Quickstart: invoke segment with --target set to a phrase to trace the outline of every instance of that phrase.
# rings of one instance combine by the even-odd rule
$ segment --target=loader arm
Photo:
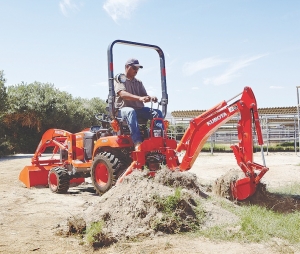
[[[58,148],[62,149],[63,150],[67,148],[62,144],[62,143],[68,138],[66,137],[71,135],[71,133],[67,131],[59,129],[49,129],[44,133],[32,159],[32,165],[37,165],[41,163],[40,158],[39,160],[40,155],[44,152],[47,147],[54,147],[53,154],[57,152]],[[49,160],[53,163],[54,161],[57,162],[60,160],[56,160],[53,159]],[[43,163],[47,162],[48,164],[48,161],[44,160],[43,159]]]
[[[38,146],[31,160],[31,166],[25,166],[22,170],[19,175],[19,180],[25,184],[29,188],[33,186],[46,185],[48,184],[48,178],[49,170],[54,167],[61,166],[63,163],[60,158],[55,157],[55,155],[59,149],[64,150],[68,149],[64,144],[67,139],[67,137],[71,135],[71,133],[67,131],[59,129],[49,129],[44,133]],[[40,157],[45,152],[47,148],[52,148],[52,156]]]
[[[229,121],[233,117],[238,114],[240,114],[240,119],[237,126],[239,143],[231,147],[234,153],[237,163],[247,177],[237,181],[232,188],[232,191],[235,198],[240,199],[244,199],[251,195],[255,192],[255,188],[262,176],[267,172],[268,168],[253,162],[253,142],[252,123],[254,122],[256,132],[259,145],[263,145],[263,139],[259,119],[256,100],[252,90],[250,87],[245,87],[243,92],[228,101],[224,101],[190,121],[190,124],[184,135],[178,145],[176,149],[177,152],[186,151],[179,166],[180,171],[185,171],[191,168],[208,138],[222,125]],[[230,104],[227,103],[241,95],[241,98]],[[260,171],[258,173],[254,171]]]

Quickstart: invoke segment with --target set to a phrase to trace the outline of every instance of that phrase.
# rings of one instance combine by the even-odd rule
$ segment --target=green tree
[[[3,117],[5,113],[7,105],[7,97],[6,88],[5,86],[6,80],[4,77],[4,71],[2,70],[0,70],[0,156],[4,154],[8,150],[7,147],[5,132],[4,124],[3,121]]]
[[[8,87],[7,94],[7,103],[8,101],[7,112],[3,119],[6,129],[9,134],[9,141],[13,152],[34,152],[35,149],[41,137],[45,131],[51,128],[63,129],[75,133],[95,123],[95,119],[94,115],[99,112],[104,112],[105,106],[104,101],[96,98],[90,100],[79,98],[73,98],[70,94],[58,90],[53,84],[36,82],[29,84],[22,83],[14,86]]]
[[[4,113],[6,108],[6,100],[7,96],[5,84],[6,83],[6,79],[4,78],[4,74],[3,70],[0,70],[0,103],[1,101],[0,106],[0,114]]]

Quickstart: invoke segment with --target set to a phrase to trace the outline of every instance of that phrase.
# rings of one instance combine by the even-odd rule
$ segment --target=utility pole
[[[299,149],[300,151],[300,134],[299,136],[300,132],[299,134],[300,127],[299,129],[300,119],[300,111],[299,106],[300,108],[299,101],[299,90],[300,86],[296,86],[297,92],[297,114],[298,118],[297,116],[298,122],[298,129],[297,133],[298,135]],[[296,155],[297,153],[297,144],[296,146]]]

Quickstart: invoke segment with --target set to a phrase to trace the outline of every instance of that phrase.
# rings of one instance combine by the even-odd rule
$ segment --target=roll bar
[[[115,107],[114,103],[115,101],[114,78],[113,54],[113,46],[116,44],[121,44],[133,46],[137,46],[146,48],[150,48],[156,50],[159,56],[160,60],[161,77],[161,81],[162,97],[160,102],[159,103],[162,107],[162,112],[164,119],[168,111],[167,110],[168,98],[166,82],[166,78],[165,61],[164,54],[161,48],[155,45],[141,43],[122,40],[116,40],[109,44],[107,53],[108,55],[108,73],[109,89],[108,102],[109,112],[111,119],[115,119]]]

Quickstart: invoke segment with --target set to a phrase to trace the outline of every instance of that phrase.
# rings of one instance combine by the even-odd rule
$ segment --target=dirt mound
[[[231,200],[233,199],[230,186],[231,186],[231,183],[235,181],[244,177],[245,177],[244,173],[240,170],[232,169],[225,174],[217,179],[212,186],[212,193],[217,196],[223,197]]]
[[[196,175],[192,173],[189,172],[171,171],[168,169],[163,169],[159,171],[158,171],[155,176],[154,181],[163,185],[175,188],[184,188],[192,191],[204,198],[206,198],[209,196],[205,193],[206,189],[206,186],[201,186]]]
[[[94,247],[106,246],[123,239],[132,239],[138,237],[143,237],[163,233],[172,233],[190,231],[200,226],[201,220],[204,215],[197,207],[201,200],[201,196],[205,196],[197,182],[197,178],[191,174],[186,174],[164,170],[160,170],[153,179],[148,177],[146,172],[142,172],[136,171],[124,179],[123,183],[116,186],[102,196],[95,202],[89,206],[85,213],[85,220],[88,228],[97,222],[102,221],[101,233],[94,238],[95,242]]]

